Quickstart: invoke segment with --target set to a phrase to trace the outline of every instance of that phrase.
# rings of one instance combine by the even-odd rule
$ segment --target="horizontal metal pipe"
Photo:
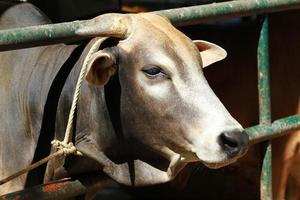
[[[81,37],[76,34],[76,30],[78,30],[82,22],[80,21],[75,21],[71,22],[53,24],[50,24],[33,26],[3,30],[0,31],[0,51],[10,50],[30,47],[39,46],[50,44],[71,42],[72,41],[83,39],[85,37]]]
[[[84,194],[86,192],[86,188],[77,180],[62,180],[60,181],[36,186],[20,191],[12,193],[7,194],[0,196],[0,200],[26,200],[33,199],[46,200],[55,199],[57,200],[62,199],[66,199],[80,195]]]
[[[285,135],[289,133],[289,132],[293,130],[300,129],[300,115],[293,115],[295,116],[290,116],[285,118],[274,121],[271,126],[261,125],[257,125],[252,127],[246,128],[246,132],[247,132],[250,138],[251,144],[255,144],[260,142],[263,141],[268,140]]]
[[[281,11],[300,8],[300,0],[238,0],[236,1],[229,1],[225,2],[208,4],[199,6],[195,6],[173,9],[157,11],[153,13],[167,17],[175,26],[179,26],[197,24],[205,22],[213,21],[230,18],[248,16]]]
[[[233,1],[196,6],[186,7],[174,9],[157,11],[152,12],[167,17],[176,26],[195,24],[228,18],[246,16],[265,13],[282,11],[284,10],[300,8],[300,0],[274,0],[270,1],[262,0],[239,0]],[[75,32],[80,28],[86,25],[86,21],[75,21],[71,22],[61,23],[56,24],[40,25],[31,27],[10,29],[0,31],[0,51],[14,49],[64,42],[72,41],[86,38],[87,37],[92,37],[93,34],[86,33],[86,35],[80,35]]]

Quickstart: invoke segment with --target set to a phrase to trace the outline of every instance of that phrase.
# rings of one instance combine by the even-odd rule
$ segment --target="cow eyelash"
[[[148,66],[144,68],[143,67],[142,72],[148,77],[154,79],[154,78],[158,78],[167,77],[167,75],[164,71],[164,70],[159,67],[155,66]]]

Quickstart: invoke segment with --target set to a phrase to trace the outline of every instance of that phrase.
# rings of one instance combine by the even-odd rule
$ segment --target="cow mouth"
[[[210,163],[204,162],[202,162],[205,166],[211,169],[218,169],[229,165],[237,161],[237,157],[236,159],[233,159],[222,162],[214,162],[216,163],[212,162]]]
[[[238,150],[239,151],[233,152],[228,151],[222,152],[222,151],[217,154],[219,154],[217,158],[213,159],[210,159],[213,157],[206,156],[196,153],[199,160],[202,164],[211,169],[218,169],[226,166],[231,164],[235,162],[240,158],[242,157],[247,153],[248,149],[247,147],[243,147]],[[204,156],[205,157],[207,158],[205,160]]]
[[[229,165],[237,161],[241,156],[237,156],[239,157],[230,158],[232,159],[227,159],[215,162],[207,161],[202,160],[197,157],[199,159],[193,160],[187,159],[184,157],[180,157],[180,159],[175,165],[174,163],[174,167],[170,166],[170,169],[174,168],[174,170],[172,170],[172,174],[177,174],[182,168],[182,167],[178,169],[177,165],[178,166],[182,166],[183,164],[185,165],[189,163],[201,163],[207,167],[211,169],[218,169]]]

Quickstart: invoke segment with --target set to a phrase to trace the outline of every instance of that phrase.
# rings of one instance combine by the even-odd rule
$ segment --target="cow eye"
[[[150,68],[149,66],[142,69],[142,70],[145,75],[150,78],[166,77],[167,76],[165,72],[159,67],[155,66],[151,66]]]

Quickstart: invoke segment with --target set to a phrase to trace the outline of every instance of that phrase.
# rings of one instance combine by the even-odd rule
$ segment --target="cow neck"
[[[110,119],[111,119],[107,106],[105,95],[104,86],[97,86],[89,84],[87,81],[83,81],[80,96],[78,100],[76,120],[74,122],[75,127],[73,136],[74,136],[73,140],[78,150],[83,152],[84,156],[89,158],[98,157],[102,158],[100,155],[116,143],[118,140],[114,126]],[[63,102],[68,102],[69,106],[71,103],[71,98],[70,94],[73,94],[73,92],[83,61],[95,42],[99,41],[99,38],[97,39],[93,39],[86,47],[71,73],[67,82],[65,92],[60,101],[62,102],[61,107],[62,110],[69,110],[64,108],[65,106]],[[70,169],[72,173],[84,173],[84,169],[75,172]],[[107,158],[99,162],[100,164],[106,163]],[[68,165],[73,168],[74,163]],[[106,40],[106,38],[100,38],[100,40]],[[85,164],[80,163],[83,167]],[[58,138],[62,138],[61,134]],[[111,117],[115,119],[115,116]]]
[[[71,52],[70,54],[58,71],[54,79],[51,84],[45,104],[44,109],[42,123],[35,153],[33,159],[32,163],[34,163],[49,155],[51,150],[50,142],[54,137],[56,118],[56,114],[59,109],[59,102],[68,77],[70,73],[81,54],[85,46],[85,45],[76,46],[74,44],[72,47],[68,47]],[[44,165],[31,171],[28,174],[25,186],[28,187],[39,184],[43,183],[43,174],[45,174],[46,169],[46,165]]]
[[[117,72],[110,80],[106,86],[104,88],[105,96],[105,100],[110,119],[112,123],[113,129],[118,139],[119,140],[123,140],[124,138],[123,132],[120,115],[120,104],[121,92],[121,88]]]
[[[105,86],[97,86],[89,84],[87,81],[83,81],[82,86],[81,94],[78,103],[78,121],[79,123],[77,127],[76,140],[80,140],[80,135],[82,131],[86,134],[90,134],[95,133],[101,135],[111,136],[112,138],[109,140],[118,140],[123,138],[121,122],[120,117],[120,85],[117,73],[116,73]],[[76,68],[75,77],[78,77],[79,72],[83,61],[93,45],[100,42],[100,45],[97,50],[99,51],[112,45],[110,38],[95,38],[88,44],[82,55],[79,60],[79,64]]]

